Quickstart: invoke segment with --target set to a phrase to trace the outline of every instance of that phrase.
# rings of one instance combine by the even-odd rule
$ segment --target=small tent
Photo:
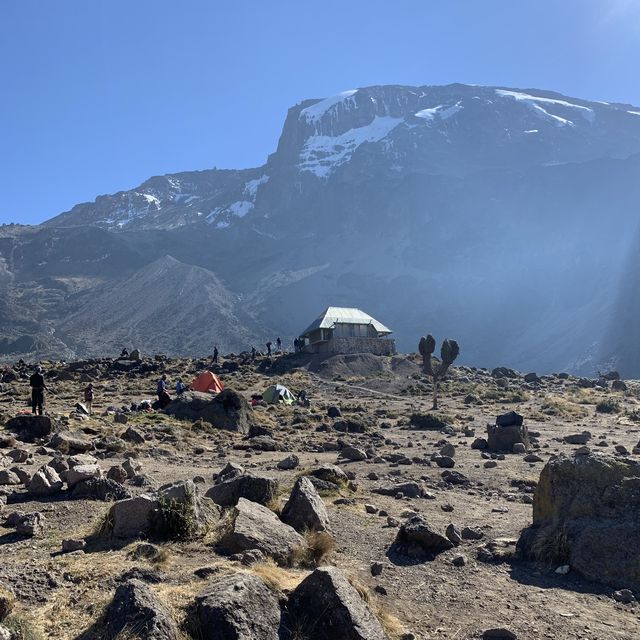
[[[218,376],[210,371],[206,371],[201,374],[191,383],[190,387],[193,391],[206,392],[217,394],[223,391],[224,385]]]
[[[294,404],[295,398],[289,389],[282,385],[276,384],[267,388],[262,395],[264,401],[269,404],[283,403],[289,405]]]

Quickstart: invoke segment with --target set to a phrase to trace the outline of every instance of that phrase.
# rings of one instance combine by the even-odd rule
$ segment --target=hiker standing
[[[167,390],[167,377],[165,373],[158,381],[157,386],[157,392],[159,405],[161,409],[165,408],[171,401],[171,398]]]
[[[31,387],[31,391],[32,413],[34,414],[43,415],[44,395],[45,390],[48,390],[42,373],[42,369],[39,365],[29,379],[29,383]]]
[[[84,401],[89,414],[92,415],[92,404],[94,397],[94,392],[92,383],[89,383],[87,387],[84,390]]]
[[[281,350],[282,343],[280,337],[277,337],[276,343],[277,347],[277,351],[280,352]]]
[[[213,356],[213,363],[216,364],[218,363],[219,352],[217,346],[214,347]]]
[[[179,378],[176,384],[176,395],[180,395],[186,391],[188,387],[187,386],[183,381],[182,378]]]
[[[267,353],[268,356],[271,356],[271,348],[272,344],[270,341],[266,343]]]
[[[251,352],[251,359],[254,360],[255,360],[257,353],[256,348],[253,346],[252,345]]]

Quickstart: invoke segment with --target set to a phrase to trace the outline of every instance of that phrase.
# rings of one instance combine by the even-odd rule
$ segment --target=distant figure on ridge
[[[44,395],[45,390],[48,390],[42,373],[42,369],[39,365],[30,377],[29,382],[31,389],[32,413],[34,414],[43,415]]]
[[[251,359],[254,360],[255,360],[257,353],[256,347],[252,346],[251,351]]]
[[[218,362],[219,352],[217,346],[214,347],[213,356],[213,363],[217,364]]]
[[[271,356],[271,350],[272,344],[270,341],[266,343],[267,353],[268,356]]]
[[[281,341],[280,337],[277,337],[276,343],[277,347],[277,351],[281,351],[282,342]]]
[[[94,397],[94,392],[92,383],[89,383],[87,387],[84,390],[84,401],[89,414],[92,415],[92,404]]]
[[[123,348],[120,357],[123,358],[128,358],[129,354],[128,351],[125,346],[125,348]]]

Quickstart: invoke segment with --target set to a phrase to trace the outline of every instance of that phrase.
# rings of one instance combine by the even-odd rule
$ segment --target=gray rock
[[[277,596],[256,575],[246,574],[233,574],[216,577],[210,582],[205,591],[196,598],[196,604],[200,637],[204,640],[278,640],[281,614]]]
[[[516,442],[513,446],[512,450],[514,454],[522,454],[526,453],[526,448],[524,444],[520,442]]]
[[[230,389],[226,389],[212,398],[211,394],[196,392],[186,392],[179,396],[166,407],[165,412],[176,417],[195,421],[199,419],[210,423],[217,428],[247,434],[255,420],[251,408],[246,400],[238,393]]]
[[[438,455],[433,458],[438,467],[445,468],[453,468],[455,465],[455,460],[448,456]]]
[[[482,636],[483,640],[517,640],[517,635],[509,630],[505,628],[493,628],[484,631]]]
[[[92,450],[94,447],[93,442],[83,434],[69,431],[61,431],[53,435],[49,445],[52,448],[65,453],[84,452]]]
[[[264,505],[274,499],[278,492],[279,482],[271,477],[246,473],[239,475],[233,474],[220,475],[216,484],[209,489],[205,495],[216,503],[222,506],[232,506],[238,503],[239,499],[244,498]]]
[[[572,457],[562,455],[550,460],[542,470],[535,494],[533,506],[533,525],[521,533],[517,549],[525,557],[561,565],[570,565],[571,569],[589,580],[603,583],[617,589],[628,588],[635,592],[640,591],[640,555],[634,551],[640,548],[640,530],[637,523],[640,519],[640,465],[627,460],[594,453]],[[539,557],[540,548],[545,549],[548,557]]]
[[[587,431],[583,431],[582,433],[576,434],[571,434],[564,437],[564,441],[569,444],[578,445],[586,445],[591,438],[592,437],[591,433]]]
[[[455,456],[456,449],[454,445],[450,443],[446,443],[441,447],[439,452],[441,456],[452,458]]]
[[[158,502],[156,498],[148,495],[139,496],[119,501],[112,506],[109,514],[109,518],[112,524],[111,534],[115,538],[133,538],[143,536],[149,532],[151,516],[154,510],[158,509]]]
[[[348,478],[345,472],[335,465],[328,464],[309,471],[308,475],[312,476],[321,480],[338,485],[346,484],[348,482]]]
[[[128,422],[128,414],[119,412],[114,415],[114,422],[117,424],[127,424]]]
[[[530,446],[527,426],[522,424],[522,416],[513,412],[498,417],[495,425],[487,425],[487,432],[488,436],[487,441],[489,450],[496,452],[512,453],[515,444],[520,443],[528,450]]]
[[[456,545],[460,544],[462,541],[462,535],[459,529],[452,523],[447,526],[445,534],[449,541]]]
[[[453,544],[447,537],[439,533],[428,523],[424,517],[417,515],[411,518],[401,526],[396,537],[395,545],[400,551],[406,555],[415,556],[427,555],[432,556],[452,548]]]
[[[69,489],[73,489],[74,486],[80,482],[92,478],[98,478],[102,476],[102,469],[96,464],[89,465],[78,465],[69,469],[66,474],[66,481]]]
[[[82,539],[64,539],[62,542],[62,553],[69,553],[85,549],[86,541]]]
[[[34,513],[21,514],[17,517],[15,523],[16,533],[29,537],[41,537],[44,530],[44,515],[39,512],[32,512]]]
[[[346,446],[341,450],[339,456],[347,460],[354,461],[362,461],[367,459],[367,455],[364,449],[352,446]]]
[[[17,485],[22,484],[22,482],[17,474],[9,469],[2,469],[0,472],[0,485],[6,486],[7,485]]]
[[[76,483],[71,492],[71,497],[75,499],[89,499],[103,501],[108,501],[123,500],[131,497],[131,493],[123,486],[114,480],[101,477],[92,477]]]
[[[392,485],[388,485],[381,487],[373,488],[371,492],[383,495],[396,496],[399,492],[405,496],[414,498],[421,497],[424,492],[424,487],[419,483],[414,481]]]
[[[471,449],[482,450],[484,450],[488,448],[488,443],[486,439],[479,437],[474,440],[471,445]]]
[[[484,533],[479,528],[464,527],[462,531],[462,538],[466,540],[479,540],[484,537]]]
[[[179,640],[180,636],[178,629],[168,610],[159,600],[148,585],[138,579],[132,579],[117,587],[112,603],[107,610],[105,620],[105,635],[108,640],[114,640],[121,635],[142,640]]]
[[[114,465],[108,470],[107,474],[107,478],[115,481],[122,485],[128,478],[127,473],[121,465]]]
[[[143,444],[146,440],[144,435],[141,431],[137,429],[130,425],[126,430],[120,437],[125,440],[133,444]]]
[[[277,468],[283,470],[291,470],[297,468],[299,465],[299,458],[296,454],[292,454],[277,463]]]
[[[34,474],[27,487],[30,494],[39,497],[44,497],[53,495],[61,491],[63,486],[63,482],[55,470],[50,467],[45,465]]]
[[[32,441],[37,438],[42,438],[48,436],[52,430],[52,421],[48,416],[26,415],[19,415],[7,421],[5,428],[10,431],[18,434],[19,439],[26,441]]]
[[[233,553],[237,553],[253,549],[258,549],[266,555],[272,557],[278,564],[288,565],[295,550],[306,546],[304,538],[288,525],[280,521],[274,513],[260,504],[241,498],[234,509],[232,530],[222,538],[221,543],[224,548]]]
[[[301,477],[296,482],[289,498],[282,512],[282,520],[301,533],[306,530],[323,531],[330,531],[329,519],[325,504],[312,483],[307,477]]]
[[[304,579],[291,595],[289,602],[289,609],[293,619],[303,635],[319,640],[389,640],[383,628],[367,604],[341,571],[334,567],[323,567],[316,570]]]
[[[137,475],[141,473],[142,468],[142,463],[138,461],[131,458],[127,458],[122,464],[122,467],[126,473],[128,478],[131,479]]]

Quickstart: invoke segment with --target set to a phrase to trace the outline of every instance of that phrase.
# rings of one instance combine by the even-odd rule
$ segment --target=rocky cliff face
[[[160,299],[177,297],[177,288],[155,288],[145,268],[168,255],[187,268],[192,267],[231,304],[219,321],[234,323],[238,331],[227,333],[220,346],[237,350],[273,331],[291,338],[327,305],[361,306],[393,328],[399,349],[414,349],[417,338],[426,331],[459,339],[465,361],[544,370],[566,368],[588,371],[596,367],[637,216],[634,204],[640,195],[640,110],[628,105],[596,103],[544,91],[451,85],[444,87],[379,86],[350,91],[322,100],[308,100],[289,110],[277,149],[262,167],[238,171],[207,170],[152,178],[135,189],[77,206],[36,229],[5,230],[0,236],[0,284],[11,301],[0,313],[10,344],[22,336],[50,336],[52,352],[86,353],[93,330],[100,336],[92,343],[104,350],[114,341],[133,339],[145,345],[146,336],[127,328],[131,320],[120,312],[135,299],[125,293],[130,286],[143,307],[150,335],[165,335],[157,328],[172,325],[175,317]],[[99,298],[100,320],[120,329],[113,334],[94,324],[87,300]],[[164,351],[197,353],[198,342],[176,340]],[[181,306],[201,314],[195,285]],[[83,341],[71,340],[84,322]],[[123,297],[117,305],[109,305],[117,290]],[[223,304],[213,295],[210,305]]]

